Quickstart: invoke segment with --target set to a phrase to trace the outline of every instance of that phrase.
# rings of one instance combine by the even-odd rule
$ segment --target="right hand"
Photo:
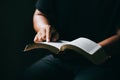
[[[54,42],[58,40],[59,39],[59,35],[57,31],[52,27],[49,25],[44,25],[40,27],[40,29],[35,36],[34,41],[36,43],[42,42],[44,41],[51,42],[49,41],[54,41]]]

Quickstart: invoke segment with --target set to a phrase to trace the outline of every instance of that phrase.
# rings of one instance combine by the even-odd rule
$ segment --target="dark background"
[[[1,74],[0,80],[17,80],[17,77],[21,74],[22,74],[25,69],[27,68],[33,63],[37,60],[44,56],[44,54],[39,54],[37,50],[35,51],[37,52],[33,51],[24,53],[23,51],[26,44],[34,42],[33,41],[33,40],[35,33],[33,29],[33,27],[32,20],[35,9],[35,4],[37,0],[1,0],[0,5],[0,24],[1,32],[0,37],[1,43],[0,41],[1,51],[0,50],[1,57],[1,61],[0,70]]]
[[[37,56],[37,53],[34,54],[30,53],[23,53],[23,50],[26,44],[33,42],[33,40],[35,33],[33,29],[32,19],[35,8],[35,6],[36,0],[2,0],[0,3],[0,7],[1,9],[0,14],[1,32],[1,53],[0,51],[1,57],[1,78],[0,80],[16,80],[17,76],[19,75],[30,65],[37,59],[41,57]],[[40,55],[39,53],[38,55]]]

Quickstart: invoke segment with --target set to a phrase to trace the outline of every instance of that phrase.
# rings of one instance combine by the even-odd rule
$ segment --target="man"
[[[112,58],[105,63],[97,66],[93,64],[88,61],[85,61],[80,58],[79,58],[75,55],[71,55],[72,52],[67,51],[62,55],[52,56],[54,55],[49,55],[37,62],[28,69],[25,73],[25,79],[28,80],[105,80],[109,79],[113,80],[113,79],[117,78],[117,73],[115,72],[117,69],[112,70],[112,65],[116,65],[115,64],[117,57],[113,55],[118,55],[119,45],[119,33],[116,27],[118,26],[119,28],[120,16],[120,10],[119,12],[120,6],[120,0],[39,0],[36,4],[36,8],[33,19],[34,27],[34,28],[37,33],[34,39],[34,42],[39,42],[46,41],[48,42],[53,41],[57,41],[58,39],[71,40],[75,39],[82,36],[82,37],[86,37],[96,42],[102,46],[108,54],[112,56],[114,58]],[[114,70],[114,75],[112,74],[113,72]]]

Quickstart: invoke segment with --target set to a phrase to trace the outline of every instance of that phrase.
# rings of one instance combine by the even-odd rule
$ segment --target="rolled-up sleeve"
[[[55,9],[55,0],[38,0],[35,5],[36,9],[37,9],[45,15],[48,20],[50,24],[51,25],[55,25],[56,21],[55,23],[56,19],[55,12],[56,14]]]
[[[51,14],[53,13],[54,3],[53,5],[53,0],[39,0],[36,2],[36,6],[35,4],[36,9],[37,9],[46,15]]]

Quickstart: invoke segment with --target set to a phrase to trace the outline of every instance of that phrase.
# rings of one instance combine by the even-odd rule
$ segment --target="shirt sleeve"
[[[55,0],[38,0],[35,5],[36,9],[37,9],[43,13],[45,15],[48,20],[50,24],[50,25],[54,26],[56,22],[55,21],[56,18],[55,13],[56,13],[55,10]]]
[[[35,8],[36,6],[36,10],[37,9],[46,15],[51,14],[53,13],[54,9],[54,7],[53,0],[38,0],[36,3]]]

